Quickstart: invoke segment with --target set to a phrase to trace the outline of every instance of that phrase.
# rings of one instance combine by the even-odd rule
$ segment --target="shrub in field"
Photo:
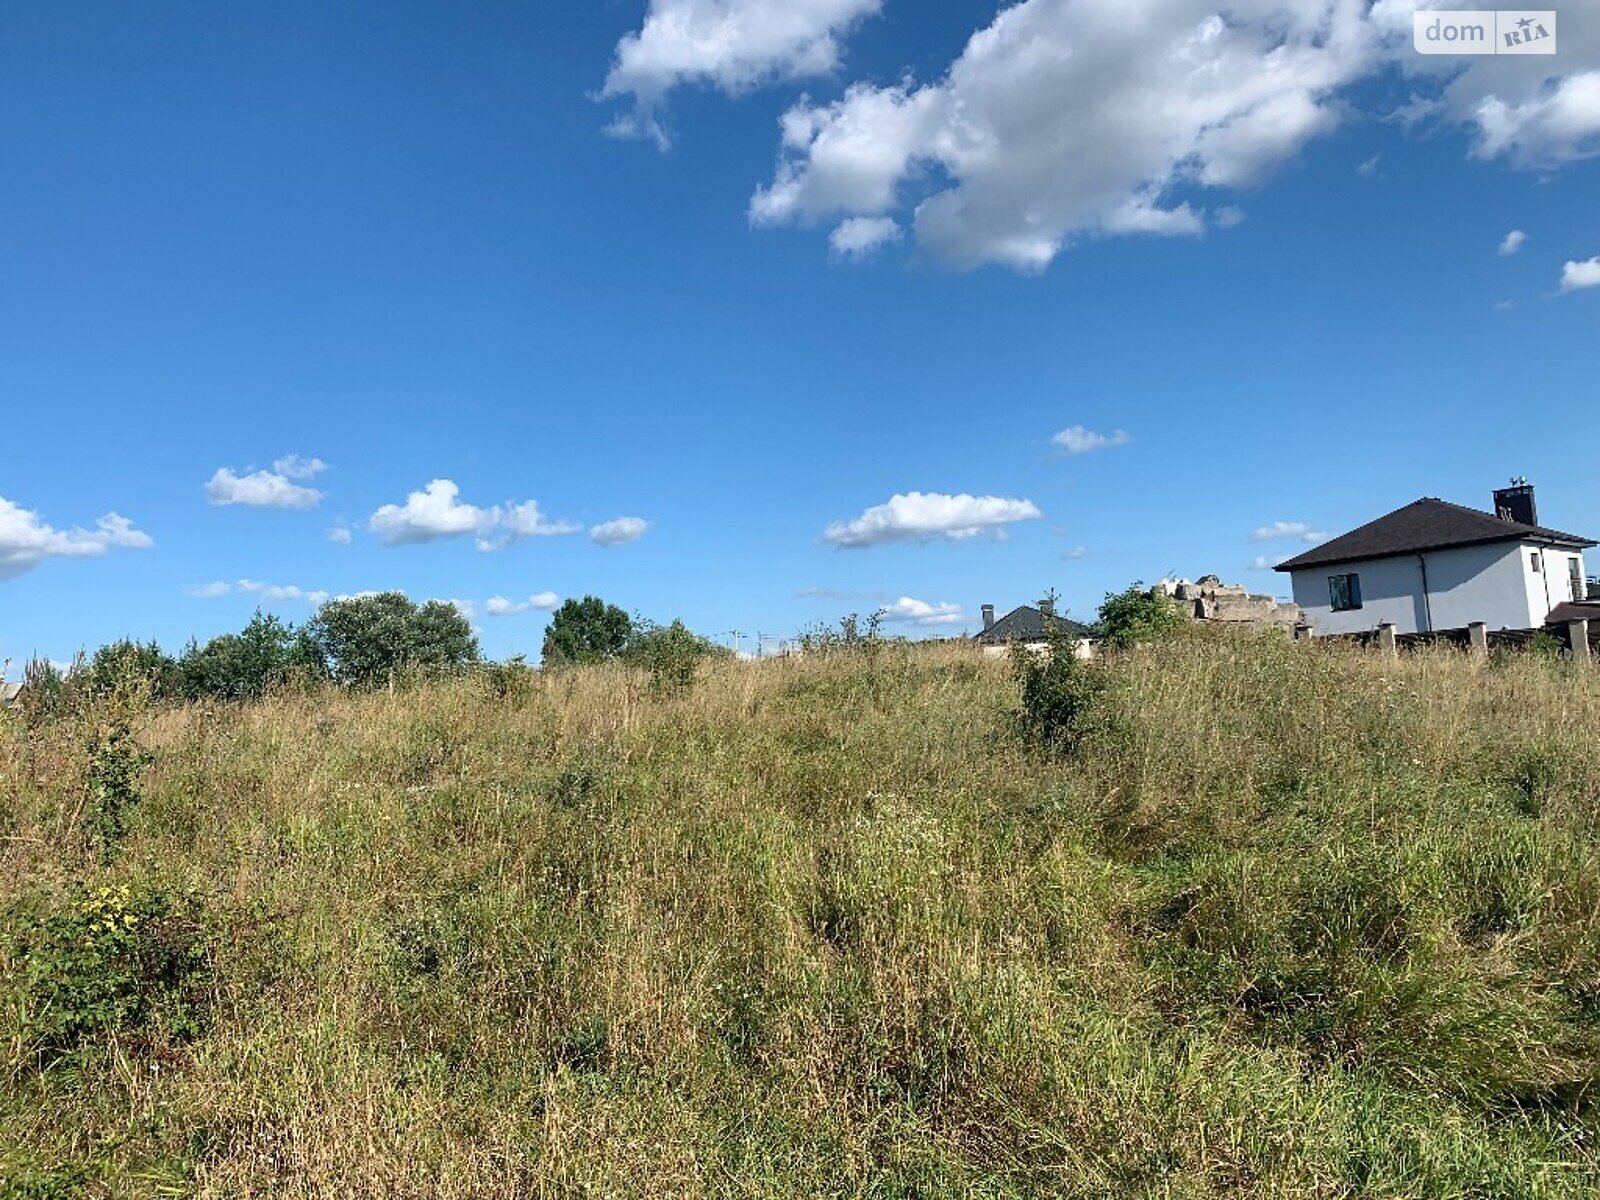
[[[674,620],[669,626],[657,626],[647,622],[637,622],[624,655],[624,660],[638,665],[649,671],[652,689],[658,693],[682,693],[691,688],[701,663],[708,659],[727,656],[730,652],[691,631],[679,620]]]
[[[798,639],[801,650],[806,654],[817,656],[844,655],[856,657],[875,668],[883,649],[891,641],[882,635],[884,612],[880,610],[872,613],[863,622],[857,614],[849,614],[839,620],[837,629],[829,625],[818,624],[801,632]]]
[[[484,680],[488,694],[496,700],[518,702],[525,700],[534,687],[535,671],[528,665],[524,655],[513,655],[503,662],[490,662],[484,670]]]
[[[63,716],[75,706],[76,689],[67,676],[48,660],[34,657],[25,664],[22,709],[23,719],[30,728],[36,728]],[[76,666],[83,662],[80,654]]]
[[[140,798],[138,787],[139,776],[151,761],[151,757],[137,741],[125,716],[112,716],[101,724],[92,735],[84,774],[85,796],[84,817],[85,829],[98,846],[102,862],[110,862],[116,855],[127,829],[128,817]]]
[[[141,654],[118,654],[103,658],[98,681],[91,687],[74,689],[78,717],[86,736],[82,777],[84,793],[82,810],[84,830],[97,846],[102,863],[116,858],[132,810],[140,800],[139,778],[152,759],[134,733],[135,723],[150,705],[157,684]]]
[[[1114,650],[1158,641],[1187,625],[1187,617],[1175,601],[1156,590],[1148,589],[1136,582],[1120,593],[1108,593],[1099,610],[1099,630],[1105,645]]]
[[[74,678],[78,687],[92,697],[99,697],[132,687],[142,688],[150,699],[168,698],[179,693],[181,673],[175,660],[153,641],[143,644],[124,639],[100,647]]]
[[[9,990],[16,1021],[16,1048],[20,1062],[46,1068],[75,1054],[86,1043],[111,1034],[180,1043],[200,1033],[207,1022],[211,952],[195,897],[174,895],[158,888],[101,887],[77,892],[67,903],[13,915],[11,957],[15,967]]]
[[[1041,652],[1017,644],[1011,651],[1012,670],[1020,690],[1022,730],[1032,739],[1059,749],[1070,749],[1081,732],[1105,680],[1096,667],[1076,657],[1075,642],[1058,623],[1047,625],[1047,645]]]

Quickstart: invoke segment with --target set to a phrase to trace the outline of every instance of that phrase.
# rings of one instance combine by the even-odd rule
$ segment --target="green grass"
[[[1525,657],[1481,664],[1441,650],[1394,661],[1335,647],[1195,636],[1107,661],[1070,758],[1028,744],[1007,663],[940,647],[708,668],[684,695],[616,667],[549,675],[511,697],[470,678],[397,693],[282,695],[253,705],[150,709],[133,726],[143,751],[110,856],[95,811],[105,746],[94,714],[35,729],[0,720],[0,1198],[71,1196],[1301,1196],[1564,1197],[1600,1190],[1600,673]]]

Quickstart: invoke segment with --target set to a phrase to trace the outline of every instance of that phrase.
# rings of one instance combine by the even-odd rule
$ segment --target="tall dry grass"
[[[1113,659],[1070,759],[1025,742],[1007,664],[942,647],[706,668],[690,693],[664,696],[619,667],[550,675],[509,701],[469,679],[399,693],[282,695],[251,706],[153,710],[139,718],[138,739],[152,754],[122,841],[110,859],[84,833],[85,727],[0,725],[0,898],[6,913],[0,1196],[1125,1196],[1582,1196],[1600,1186],[1595,1086],[1600,1055],[1600,674],[1527,658],[1479,664],[1444,651],[1390,661],[1333,647],[1195,637]],[[155,1003],[104,1022],[51,1063],[30,1050],[42,951],[16,931],[45,913],[78,921],[94,888],[121,886],[201,913],[184,1026]]]

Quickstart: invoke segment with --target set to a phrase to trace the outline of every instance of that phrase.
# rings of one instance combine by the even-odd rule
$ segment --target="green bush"
[[[115,857],[126,832],[129,815],[140,799],[138,778],[153,759],[138,742],[125,718],[113,717],[95,732],[90,743],[85,771],[85,796],[84,817],[85,829],[98,846],[102,862],[108,862]]]
[[[99,647],[84,667],[74,675],[77,686],[90,697],[102,697],[133,688],[142,689],[151,700],[175,696],[180,689],[181,675],[176,662],[153,641],[142,644],[125,639]]]
[[[818,624],[799,633],[800,648],[808,655],[849,654],[861,654],[874,659],[885,641],[881,633],[884,613],[875,610],[863,623],[858,614],[851,613],[839,620],[837,629],[827,625]]]
[[[1060,750],[1071,750],[1083,730],[1105,681],[1098,669],[1077,657],[1075,639],[1067,635],[1058,624],[1048,626],[1045,650],[1033,650],[1021,644],[1014,645],[1011,652],[1012,669],[1020,690],[1022,731],[1031,739]]]
[[[211,950],[195,896],[174,896],[160,888],[100,887],[79,890],[67,903],[13,917],[11,1001],[16,1011],[17,1049],[21,1063],[46,1068],[73,1056],[86,1044],[112,1034],[145,1042],[183,1043],[201,1032],[208,1021]]]
[[[483,677],[487,692],[493,698],[500,701],[520,702],[526,699],[533,689],[535,673],[528,665],[524,656],[519,654],[513,656],[502,662],[491,662],[485,667]]]
[[[663,627],[644,622],[637,623],[624,656],[625,660],[643,667],[649,672],[652,690],[661,693],[683,693],[693,686],[700,664],[708,658],[726,656],[729,652],[691,631],[679,620]]]
[[[1119,593],[1108,593],[1099,610],[1099,632],[1107,648],[1120,649],[1159,641],[1188,625],[1188,618],[1177,602],[1154,589],[1146,589],[1138,581]]]

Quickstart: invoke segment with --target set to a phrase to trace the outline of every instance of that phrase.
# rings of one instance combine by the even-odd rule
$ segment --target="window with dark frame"
[[[1362,607],[1359,580],[1359,575],[1354,573],[1329,576],[1330,599],[1333,612],[1357,610]]]
[[[1541,557],[1538,551],[1532,551],[1530,554],[1530,566],[1533,573],[1541,573]]]

